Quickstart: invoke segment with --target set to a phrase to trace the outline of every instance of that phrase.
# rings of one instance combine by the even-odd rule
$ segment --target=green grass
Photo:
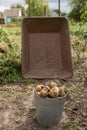
[[[16,35],[20,35],[21,33],[21,27],[6,27],[6,31],[10,33],[11,34]]]
[[[17,27],[6,27],[6,29],[8,32],[13,31],[20,31],[21,27],[19,26]]]
[[[70,30],[74,31],[75,30],[79,30],[81,28],[83,31],[83,29],[87,29],[87,23],[77,23],[73,21],[69,21]],[[81,27],[80,26],[79,24],[81,24]]]
[[[83,29],[87,29],[87,24],[85,22],[85,24],[81,26],[81,29],[80,26],[77,24],[71,24],[70,22],[69,26],[70,24],[70,30],[72,31],[76,30],[79,31],[80,29],[85,30]]]
[[[70,21],[69,22],[70,34],[75,36],[75,35],[79,37],[87,38],[87,23],[77,23]]]
[[[65,123],[65,127],[66,125],[68,129],[71,130],[85,130],[85,129],[80,127],[80,119],[79,118],[75,118],[72,122],[70,121]]]

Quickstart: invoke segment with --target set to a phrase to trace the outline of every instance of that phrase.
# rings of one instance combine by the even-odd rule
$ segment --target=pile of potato
[[[51,98],[61,97],[65,96],[65,95],[67,92],[67,90],[65,86],[58,87],[57,83],[56,83],[52,81],[53,82],[50,82],[48,86],[40,85],[36,85],[35,90],[36,90],[36,94],[43,97],[53,97]]]

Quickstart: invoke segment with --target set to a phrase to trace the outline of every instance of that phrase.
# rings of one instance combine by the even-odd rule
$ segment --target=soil
[[[75,62],[74,61],[73,68],[73,72],[74,72],[72,77],[68,79],[61,80],[55,79],[51,81],[56,81],[59,86],[64,85],[67,87],[68,91],[69,98],[67,102],[65,104],[63,113],[60,121],[57,125],[49,127],[42,126],[42,125],[37,122],[36,112],[35,108],[34,103],[33,89],[35,85],[40,83],[47,84],[52,80],[35,80],[31,79],[25,80],[20,81],[13,84],[0,85],[0,130],[87,130],[87,61],[86,63],[87,60],[83,61],[79,62],[81,63]]]

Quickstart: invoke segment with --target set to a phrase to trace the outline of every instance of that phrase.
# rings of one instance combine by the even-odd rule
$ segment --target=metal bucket
[[[58,78],[62,79],[70,77],[72,74],[72,66],[71,53],[70,38],[69,33],[68,20],[64,17],[30,17],[28,18],[24,18],[22,22],[22,73],[24,78]]]
[[[37,117],[37,121],[41,124],[45,126],[51,126],[55,125],[60,121],[64,106],[65,101],[67,101],[67,97],[68,99],[67,95],[63,97],[53,98],[47,98],[49,97],[44,98],[39,96],[35,94],[35,93],[34,91],[35,104]]]

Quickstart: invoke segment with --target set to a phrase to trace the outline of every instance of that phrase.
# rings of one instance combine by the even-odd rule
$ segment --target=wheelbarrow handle
[[[58,0],[58,14],[60,17],[60,0]],[[31,9],[30,0],[29,1],[29,16],[31,16]],[[44,16],[46,16],[46,7],[44,7]]]

